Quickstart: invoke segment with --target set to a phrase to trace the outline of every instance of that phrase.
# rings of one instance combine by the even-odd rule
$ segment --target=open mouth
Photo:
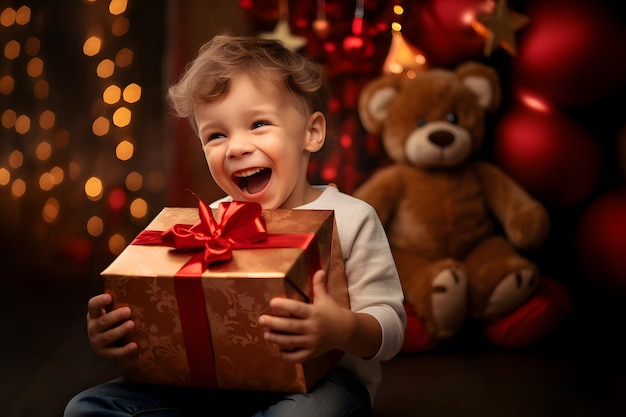
[[[272,172],[272,170],[268,168],[254,168],[238,172],[233,175],[233,180],[238,187],[244,192],[251,194],[255,194],[263,190],[267,185],[270,179]]]

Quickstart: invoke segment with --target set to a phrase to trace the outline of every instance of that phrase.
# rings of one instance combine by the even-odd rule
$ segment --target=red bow
[[[135,239],[134,244],[161,244],[181,250],[192,251],[204,249],[202,269],[206,269],[210,264],[231,259],[233,249],[240,249],[247,248],[267,239],[267,232],[265,224],[261,216],[262,208],[260,204],[252,202],[230,202],[220,203],[217,214],[217,221],[213,216],[212,211],[206,203],[199,199],[199,215],[200,219],[195,225],[181,224],[176,224],[163,232],[144,231]]]

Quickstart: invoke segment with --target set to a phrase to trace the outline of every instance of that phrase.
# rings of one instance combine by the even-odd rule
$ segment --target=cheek
[[[218,174],[223,171],[223,163],[224,159],[221,152],[216,149],[204,148],[205,159],[210,170],[213,175]]]

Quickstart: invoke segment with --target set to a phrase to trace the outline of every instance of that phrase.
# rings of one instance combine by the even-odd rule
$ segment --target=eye
[[[417,125],[420,127],[426,125],[427,123],[426,119],[422,118],[419,118],[417,121]]]
[[[207,143],[217,139],[224,138],[226,137],[226,135],[221,133],[216,132],[208,135],[205,140],[205,143]]]
[[[255,121],[252,125],[252,129],[256,129],[265,126],[269,126],[270,124],[269,122],[265,121]]]
[[[451,113],[447,115],[446,118],[449,123],[456,124],[458,123],[458,118],[456,114],[455,113]]]

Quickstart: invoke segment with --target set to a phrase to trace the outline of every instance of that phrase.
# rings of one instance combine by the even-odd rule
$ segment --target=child
[[[273,298],[270,304],[273,311],[281,314],[259,316],[259,324],[266,329],[265,338],[279,347],[284,360],[300,362],[334,349],[346,352],[338,364],[307,394],[286,395],[281,393],[237,391],[125,383],[120,378],[89,389],[75,396],[66,407],[65,416],[179,416],[198,411],[207,416],[222,410],[229,416],[286,416],[290,417],[371,416],[375,392],[381,380],[380,361],[388,360],[398,353],[402,344],[406,319],[402,303],[403,295],[393,260],[383,228],[374,210],[368,205],[329,186],[312,186],[306,178],[309,155],[321,149],[325,141],[328,91],[324,70],[321,66],[286,48],[278,41],[245,36],[235,37],[222,35],[215,37],[203,46],[178,83],[169,89],[169,98],[178,115],[189,119],[201,142],[210,172],[227,197],[215,202],[236,200],[258,202],[266,209],[334,209],[349,288],[351,310],[338,306],[326,291],[324,271],[318,271],[313,278],[313,300],[311,304],[285,298]],[[116,358],[131,354],[138,348],[134,342],[119,347],[114,342],[133,331],[130,308],[122,307],[107,313],[105,309],[112,299],[108,294],[94,296],[88,303],[88,333],[92,347],[100,356]]]

